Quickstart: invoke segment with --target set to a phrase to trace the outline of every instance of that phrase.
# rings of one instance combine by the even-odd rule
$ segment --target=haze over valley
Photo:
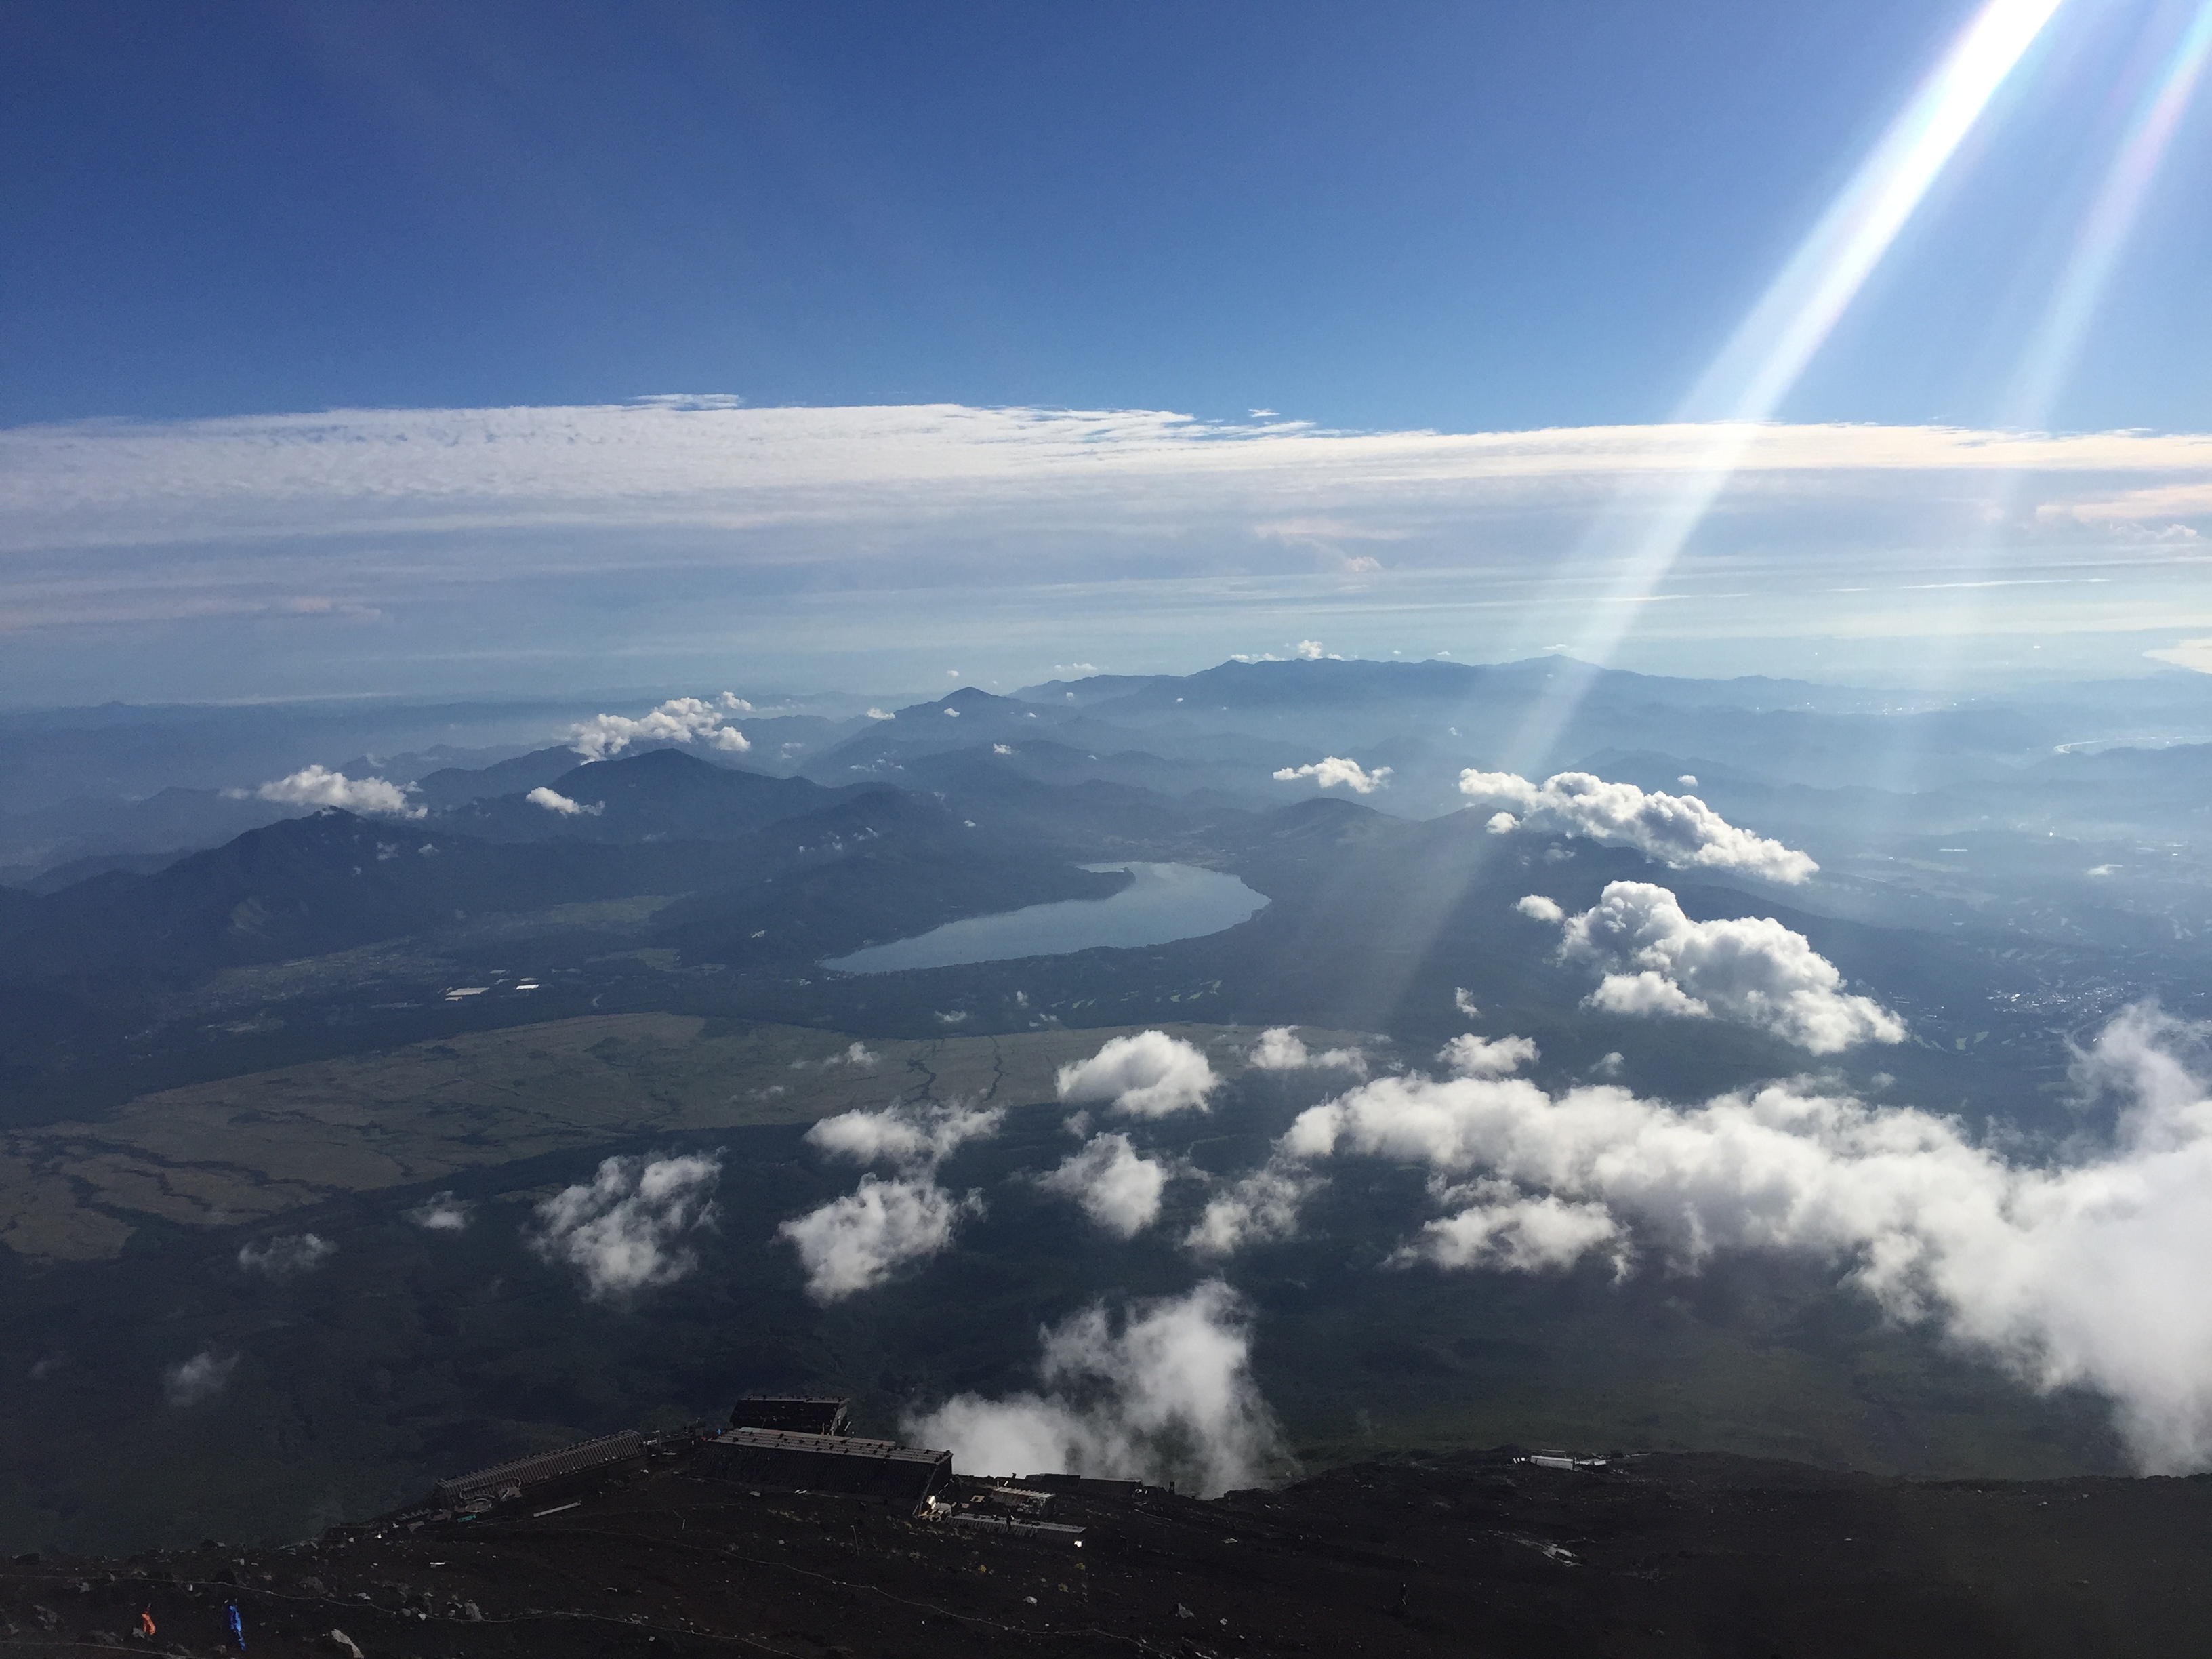
[[[274,722],[268,709],[19,718],[15,770],[51,778],[12,832],[1,1232],[21,1311],[7,1334],[19,1534],[112,1547],[184,1530],[275,1531],[393,1500],[439,1471],[751,1387],[856,1390],[863,1411],[981,1460],[1227,1486],[1391,1446],[1529,1441],[1727,1449],[1923,1475],[2197,1468],[2212,1417],[2191,1375],[2206,1328],[2183,1312],[2148,1336],[2109,1275],[2188,1309],[2164,1243],[2204,1213],[2191,1183],[2212,870],[2192,776],[2212,699],[2186,672],[2028,699],[1931,700],[1779,681],[1668,681],[1549,659],[1489,667],[1319,658],[1163,677],[1086,678],[848,713],[729,693],[573,712],[399,706]],[[1192,896],[1136,914],[1141,944],[1098,942],[1145,884]],[[1099,1370],[1035,1370],[1093,1319]],[[182,728],[181,753],[226,756],[187,785],[150,736]],[[165,791],[174,847],[124,852]],[[1115,1351],[1170,1316],[1192,1337]],[[454,741],[398,750],[434,720]]]

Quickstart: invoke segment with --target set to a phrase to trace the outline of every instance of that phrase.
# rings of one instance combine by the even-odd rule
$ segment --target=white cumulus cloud
[[[696,1254],[681,1242],[686,1234],[714,1225],[717,1213],[712,1199],[720,1175],[720,1152],[655,1158],[612,1157],[602,1161],[592,1182],[570,1186],[536,1206],[538,1229],[529,1242],[544,1260],[566,1262],[580,1270],[588,1296],[602,1300],[676,1282],[696,1267]]]
[[[1539,1048],[1533,1039],[1515,1035],[1488,1040],[1470,1032],[1449,1040],[1439,1052],[1437,1059],[1453,1075],[1463,1077],[1490,1077],[1509,1075],[1539,1058]]]
[[[902,1264],[938,1254],[951,1245],[959,1218],[983,1212],[979,1194],[954,1197],[926,1173],[886,1179],[864,1174],[855,1191],[781,1224],[777,1233],[793,1243],[806,1272],[808,1293],[824,1304],[877,1285]]]
[[[640,718],[603,714],[571,727],[571,748],[589,761],[603,760],[640,741],[699,742],[730,752],[746,752],[751,744],[740,730],[726,723],[729,715],[750,712],[750,704],[726,692],[715,702],[691,697],[672,698]]]
[[[598,816],[604,811],[604,803],[581,804],[547,787],[541,786],[528,792],[524,799],[530,804],[564,817]]]
[[[465,1231],[471,1224],[473,1206],[465,1200],[459,1200],[450,1189],[432,1195],[405,1212],[405,1218],[416,1226],[430,1231],[455,1232]]]
[[[978,1109],[956,1103],[950,1104],[902,1104],[873,1110],[856,1109],[818,1121],[806,1133],[808,1142],[828,1154],[864,1164],[887,1163],[904,1168],[933,1167],[965,1141],[995,1135],[1004,1119],[1003,1109]]]
[[[1820,1054],[1837,1053],[1862,1042],[1899,1042],[1906,1035],[1904,1022],[1870,997],[1847,993],[1836,966],[1813,949],[1808,939],[1772,918],[1692,921],[1669,890],[1649,883],[1609,883],[1596,907],[1571,917],[1553,914],[1563,924],[1562,959],[1592,962],[1605,975],[1585,1002],[1595,1009],[1622,1014],[1713,1018],[1762,1030]],[[1536,915],[1524,898],[1522,913]]]
[[[1230,1183],[1214,1195],[1182,1241],[1184,1247],[1203,1256],[1224,1256],[1249,1245],[1291,1237],[1297,1232],[1300,1206],[1321,1182],[1294,1161],[1279,1157]]]
[[[1508,1182],[1480,1182],[1440,1192],[1439,1198],[1464,1206],[1450,1216],[1426,1223],[1418,1240],[1398,1253],[1398,1261],[1427,1260],[1449,1269],[1485,1267],[1525,1272],[1566,1268],[1586,1255],[1625,1239],[1624,1230],[1602,1204],[1565,1203],[1554,1195],[1528,1196]],[[1624,1253],[1616,1256],[1616,1273],[1626,1273],[1629,1258]]]
[[[963,1468],[1019,1474],[1057,1472],[1177,1484],[1204,1497],[1258,1482],[1281,1461],[1279,1431],[1251,1374],[1249,1324],[1235,1291],[1216,1279],[1182,1296],[1131,1309],[1117,1329],[1103,1306],[1091,1309],[1042,1334],[1039,1379],[1044,1389],[994,1400],[963,1394],[931,1410],[908,1412],[902,1427],[918,1443],[950,1448]]]
[[[404,789],[380,778],[353,779],[315,763],[287,776],[262,785],[254,793],[262,799],[286,805],[337,808],[356,813],[418,819],[426,816],[427,809],[410,804]]]
[[[1385,786],[1394,769],[1386,766],[1366,770],[1352,759],[1329,756],[1318,763],[1278,769],[1272,774],[1273,780],[1285,782],[1310,778],[1323,790],[1342,784],[1358,794],[1369,794]]]
[[[164,1395],[171,1407],[187,1407],[214,1398],[223,1393],[240,1360],[236,1354],[220,1358],[210,1347],[163,1370]]]
[[[1095,1224],[1125,1238],[1130,1238],[1158,1220],[1166,1184],[1173,1172],[1167,1163],[1139,1155],[1126,1135],[1109,1133],[1093,1136],[1049,1174],[1039,1178],[1039,1186],[1074,1200]]]
[[[1110,1039],[1090,1059],[1061,1066],[1056,1074],[1058,1098],[1064,1103],[1110,1103],[1110,1110],[1133,1116],[1158,1119],[1186,1109],[1202,1109],[1220,1082],[1203,1053],[1190,1043],[1157,1030]]]
[[[313,1233],[297,1235],[279,1235],[258,1243],[249,1243],[240,1248],[236,1259],[241,1270],[279,1279],[315,1271],[335,1250],[335,1246]]]
[[[777,1232],[794,1246],[805,1269],[809,1294],[824,1304],[875,1286],[902,1264],[939,1253],[950,1246],[961,1218],[983,1213],[983,1201],[975,1192],[957,1198],[936,1182],[937,1166],[963,1142],[995,1135],[1005,1116],[1002,1109],[981,1109],[954,1103],[902,1104],[884,1109],[851,1111],[820,1121],[807,1132],[807,1141],[830,1156],[895,1166],[893,1180],[865,1174],[854,1192],[782,1224]]]
[[[1504,802],[1515,810],[1494,814],[1486,825],[1492,833],[1506,833],[1519,826],[1542,832],[1577,836],[1607,845],[1630,848],[1674,869],[1719,869],[1790,884],[1804,882],[1819,869],[1810,856],[1729,823],[1697,797],[1644,791],[1636,785],[1606,781],[1587,772],[1554,774],[1540,786],[1516,774],[1466,769],[1460,774],[1459,792],[1477,800]]]
[[[2212,1095],[2202,1074],[2208,1030],[2137,1007],[2112,1021],[2079,1067],[2079,1080],[2118,1102],[2110,1142],[2045,1164],[2016,1162],[1946,1116],[1777,1084],[1681,1108],[1611,1087],[1576,1088],[1553,1098],[1522,1079],[1379,1079],[1301,1116],[1285,1139],[1287,1155],[1316,1159],[1348,1152],[1427,1164],[1440,1175],[1479,1176],[1469,1211],[1424,1231],[1411,1250],[1442,1262],[1464,1254],[1469,1264],[1558,1266],[1573,1258],[1576,1235],[1620,1267],[1644,1249],[1689,1273],[1722,1249],[1805,1251],[1845,1267],[1848,1281],[1899,1321],[1929,1321],[2039,1389],[2085,1386],[2107,1395],[2137,1463],[2148,1471],[2174,1473],[2212,1468],[2212,1296],[2198,1266],[2212,1251]],[[1515,1206],[1555,1199],[1553,1212]]]
[[[1369,1066],[1364,1053],[1357,1047],[1311,1051],[1291,1026],[1267,1028],[1248,1057],[1248,1063],[1256,1070],[1284,1072],[1307,1069],[1341,1069],[1364,1077]]]

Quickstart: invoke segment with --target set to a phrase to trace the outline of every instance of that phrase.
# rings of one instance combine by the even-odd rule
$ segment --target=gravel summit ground
[[[237,1607],[249,1653],[450,1656],[780,1654],[811,1659],[1012,1652],[1180,1655],[1710,1655],[1737,1656],[2170,1654],[2194,1650],[2212,1569],[2212,1479],[1935,1484],[1899,1482],[1720,1456],[1652,1455],[1572,1472],[1532,1466],[1509,1451],[1397,1458],[1209,1502],[1125,1483],[1056,1481],[1046,1519],[1084,1529],[1080,1538],[1003,1536],[850,1498],[750,1490],[705,1478],[681,1436],[649,1455],[468,1520],[392,1517],[270,1551],[220,1546],[116,1560],[19,1559],[0,1569],[0,1617],[9,1650],[58,1653],[121,1645],[179,1655],[236,1651],[228,1609]],[[961,1478],[948,1496],[975,1499],[992,1484]]]

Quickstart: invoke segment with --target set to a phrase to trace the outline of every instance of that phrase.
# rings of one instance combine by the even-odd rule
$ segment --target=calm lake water
[[[949,923],[921,935],[864,949],[822,964],[842,972],[870,973],[939,967],[1076,951],[1100,946],[1135,947],[1201,936],[1231,927],[1264,908],[1268,900],[1232,876],[1176,863],[1131,863],[1085,866],[1091,870],[1128,870],[1135,878],[1130,885],[1106,899],[1061,901]]]

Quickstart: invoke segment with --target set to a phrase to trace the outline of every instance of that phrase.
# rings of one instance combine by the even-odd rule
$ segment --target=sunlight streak
[[[2125,133],[2048,307],[2038,325],[2003,405],[2005,426],[2040,426],[2080,352],[2086,331],[2182,116],[2187,109],[2212,47],[2212,0],[2207,0],[2185,30],[2161,72],[2151,82],[2130,114]]]
[[[1746,450],[1796,383],[2002,84],[2060,8],[2063,0],[1990,0],[1887,129],[1685,399],[1678,418],[1711,422],[1703,452],[1654,504],[1616,509],[1595,535],[1590,552],[1612,565],[1611,588],[1616,599],[1648,597],[1664,578],[1734,474]],[[1590,605],[1571,653],[1588,663],[1607,665],[1637,619],[1634,605]],[[1573,712],[1573,693],[1563,704],[1542,708],[1513,747],[1516,760],[1539,764]],[[1612,545],[1626,519],[1635,524],[1624,545]]]

